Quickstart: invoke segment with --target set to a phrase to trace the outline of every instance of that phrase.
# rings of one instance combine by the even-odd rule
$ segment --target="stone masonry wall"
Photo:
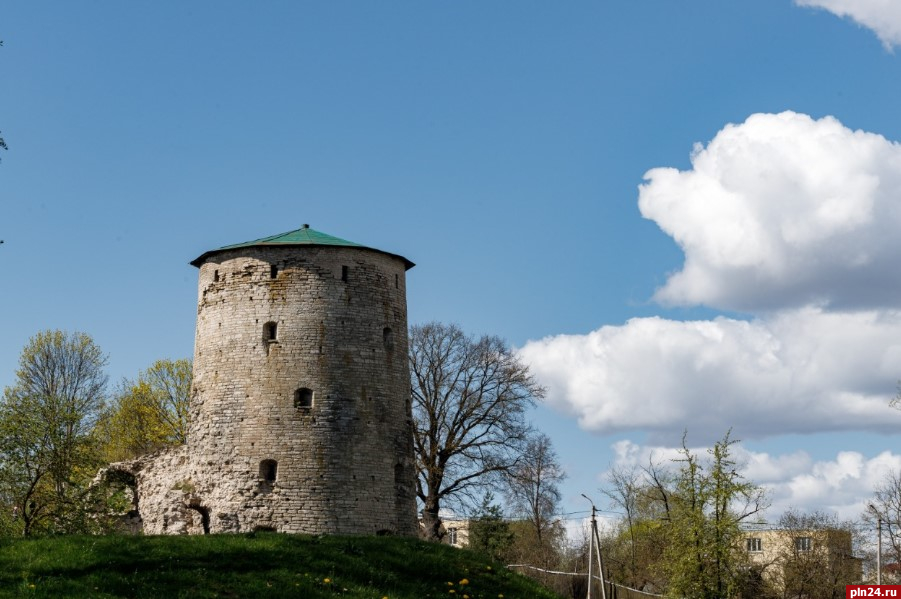
[[[363,248],[323,246],[260,246],[215,252],[200,266],[190,431],[187,445],[175,451],[110,466],[134,474],[145,533],[240,532],[264,528],[283,532],[416,534],[412,424],[407,356],[407,322],[405,292],[405,263],[402,258]]]

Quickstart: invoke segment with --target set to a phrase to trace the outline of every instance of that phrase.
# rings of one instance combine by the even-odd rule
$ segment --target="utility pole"
[[[881,562],[882,546],[882,533],[881,516],[877,514],[877,585],[882,585],[882,566]]]
[[[877,585],[882,585],[882,566],[881,562],[882,548],[882,519],[879,512],[872,503],[867,506],[874,513],[877,519]]]
[[[600,546],[599,536],[596,517],[596,508],[592,500],[584,494],[581,494],[592,504],[591,527],[591,536],[589,544],[588,577],[588,584],[587,599],[592,599],[591,590],[593,585],[592,570],[592,565],[593,549],[596,549],[599,573],[599,577],[601,582],[601,599],[606,599],[606,593],[603,564]]]

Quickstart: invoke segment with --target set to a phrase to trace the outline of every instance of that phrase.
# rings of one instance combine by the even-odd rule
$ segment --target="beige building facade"
[[[862,573],[861,560],[853,555],[852,537],[850,531],[838,529],[794,530],[769,529],[745,532],[743,542],[751,565],[773,588],[782,590],[797,584],[799,579],[810,579],[809,572],[815,572],[819,579],[818,584],[824,584],[831,575],[836,585],[849,584],[860,581]]]

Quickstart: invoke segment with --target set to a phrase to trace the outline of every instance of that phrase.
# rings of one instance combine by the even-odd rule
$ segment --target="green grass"
[[[553,599],[557,596],[528,579],[466,550],[404,538],[380,537],[320,537],[258,533],[241,535],[179,536],[66,536],[31,539],[0,539],[0,597],[123,597],[146,598],[267,597],[411,599],[439,598],[462,599],[466,594],[472,599]]]

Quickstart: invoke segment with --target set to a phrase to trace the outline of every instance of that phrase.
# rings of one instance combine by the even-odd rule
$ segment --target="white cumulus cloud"
[[[760,438],[788,433],[854,430],[893,432],[901,427],[901,413],[889,407],[901,369],[901,311],[875,311],[836,314],[813,307],[782,312],[748,322],[722,317],[709,321],[674,321],[656,317],[634,319],[621,326],[606,326],[585,335],[560,335],[526,343],[519,353],[548,391],[547,402],[556,409],[577,417],[582,429],[605,434],[641,429],[650,432],[652,440],[671,442],[687,430],[702,442],[711,442],[732,427],[739,438]]]
[[[861,25],[873,30],[887,48],[901,44],[901,4],[896,0],[795,0],[797,5],[824,9],[844,18],[849,18]]]
[[[754,114],[743,123],[724,127],[708,145],[695,147],[690,171],[658,167],[647,172],[639,194],[639,207],[643,216],[654,221],[682,247],[686,258],[682,270],[671,275],[654,297],[663,304],[702,305],[754,313],[794,306],[816,305],[839,309],[901,307],[901,269],[897,268],[901,242],[901,146],[877,134],[850,130],[831,116],[816,120],[802,113]]]

